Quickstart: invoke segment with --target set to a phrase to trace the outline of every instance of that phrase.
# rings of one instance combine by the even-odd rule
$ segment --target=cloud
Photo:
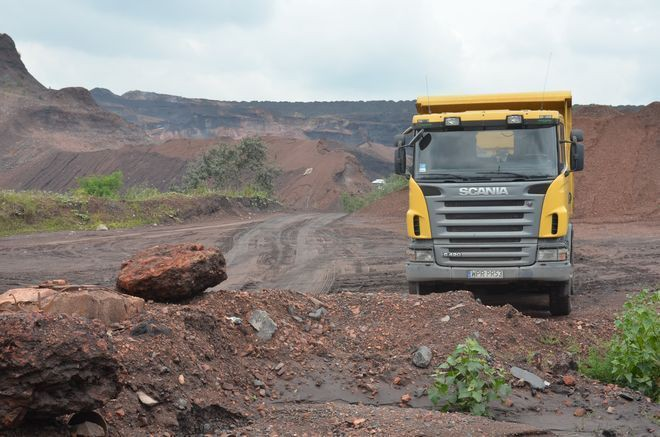
[[[74,85],[107,87],[118,93],[138,89],[188,96],[232,100],[318,100],[411,99],[426,92],[425,77],[431,94],[518,91],[548,89],[572,89],[577,103],[643,104],[660,99],[660,63],[656,54],[660,52],[660,4],[655,2],[573,1],[518,2],[466,1],[461,2],[369,0],[338,1],[268,0],[217,1],[213,0],[114,2],[73,0],[65,2],[27,0],[6,5],[0,18],[0,27],[15,39],[28,67],[39,80],[55,88]],[[552,54],[546,84],[546,71]]]

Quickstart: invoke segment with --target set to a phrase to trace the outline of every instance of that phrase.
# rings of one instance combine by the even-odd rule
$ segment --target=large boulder
[[[137,253],[134,257],[123,263],[117,281],[117,287],[121,292],[160,302],[169,302],[178,301],[190,298],[201,293],[208,288],[219,284],[227,278],[225,259],[218,248],[206,248],[202,245],[188,243],[175,245],[159,245]]]
[[[0,311],[35,311],[40,310],[50,314],[59,314],[76,315],[90,319],[98,319],[107,324],[120,322],[141,313],[144,309],[144,300],[140,298],[123,294],[111,289],[96,287],[82,287],[74,289],[65,289],[65,291],[58,291],[48,288],[26,288],[9,290],[0,295]]]
[[[2,312],[0,316],[0,387],[0,429],[18,426],[26,417],[36,419],[51,418],[83,410],[92,410],[100,407],[107,401],[116,397],[120,390],[118,379],[118,363],[113,357],[113,347],[102,323],[64,315],[53,316],[36,312]]]

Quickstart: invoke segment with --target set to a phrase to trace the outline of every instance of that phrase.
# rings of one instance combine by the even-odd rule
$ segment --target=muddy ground
[[[630,392],[584,379],[575,372],[574,360],[590,346],[612,334],[612,322],[628,292],[660,285],[660,224],[651,222],[597,225],[579,222],[576,226],[577,291],[571,316],[552,319],[542,310],[542,298],[513,301],[523,314],[508,306],[484,306],[464,292],[424,297],[407,296],[404,271],[406,239],[401,221],[395,219],[320,213],[279,213],[237,221],[230,218],[193,224],[119,231],[60,233],[11,237],[0,239],[0,291],[53,278],[67,278],[70,282],[113,286],[120,262],[141,249],[160,243],[195,241],[221,247],[227,256],[229,279],[217,287],[218,291],[185,305],[148,304],[146,316],[114,328],[113,337],[126,368],[122,395],[102,410],[116,436],[164,432],[187,435],[231,428],[249,434],[286,434],[310,432],[321,434],[390,434],[397,430],[405,434],[448,435],[526,435],[543,432],[564,435],[652,435],[658,432],[658,406]],[[534,393],[522,386],[514,389],[510,406],[493,404],[496,422],[454,414],[431,413],[424,390],[431,382],[432,367],[443,361],[459,341],[476,334],[504,369],[516,364],[540,375],[553,384],[545,393]],[[226,316],[246,317],[257,307],[269,312],[280,328],[269,343],[258,342],[251,329],[230,324]],[[132,327],[146,321],[172,330],[157,341],[131,335]],[[431,368],[419,369],[410,364],[410,353],[423,343],[435,352]],[[137,389],[145,390],[162,402],[156,409],[147,410],[134,398]],[[320,321],[306,316],[321,305],[329,311]],[[560,383],[564,373],[578,378],[573,388]],[[185,373],[186,385],[177,384],[177,375]],[[256,378],[265,383],[263,392],[253,384]],[[585,408],[585,416],[575,416],[577,408]],[[273,290],[290,289],[311,294]],[[55,424],[48,432],[60,432]],[[438,321],[449,314],[450,322]],[[411,401],[400,401],[408,393]]]

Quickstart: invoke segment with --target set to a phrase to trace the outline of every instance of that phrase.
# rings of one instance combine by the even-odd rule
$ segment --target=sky
[[[436,95],[571,89],[575,103],[626,104],[646,104],[660,99],[660,1],[650,0],[546,0],[542,1],[444,0],[178,0],[0,0],[0,31],[12,36],[28,69],[42,84],[54,88],[75,86],[107,88],[118,94],[133,90],[221,100],[323,101],[332,100],[410,100],[427,93]]]

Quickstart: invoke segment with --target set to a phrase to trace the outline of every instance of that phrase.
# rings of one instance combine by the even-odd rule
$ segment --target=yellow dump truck
[[[584,169],[583,132],[572,128],[571,93],[566,91],[551,92],[456,96],[424,96],[417,99],[412,125],[396,138],[395,173],[409,175],[409,208],[406,218],[410,245],[406,271],[410,293],[419,294],[463,288],[485,293],[502,289],[524,293],[548,293],[549,309],[552,315],[570,314],[573,277],[573,230],[571,219],[575,197],[573,172]]]

